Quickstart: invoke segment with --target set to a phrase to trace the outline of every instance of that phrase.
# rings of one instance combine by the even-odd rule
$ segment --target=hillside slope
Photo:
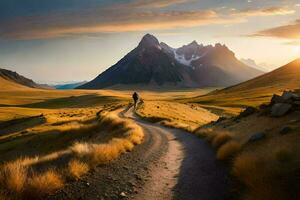
[[[4,90],[21,89],[35,88],[44,89],[48,88],[48,87],[41,85],[40,85],[36,83],[32,80],[25,77],[15,72],[9,70],[3,69],[0,68],[0,90]]]
[[[241,106],[252,105],[256,106],[262,103],[269,101],[272,95],[280,93],[286,90],[291,90],[299,88],[300,84],[300,59],[297,59],[292,62],[271,72],[258,77],[240,84],[217,91],[212,92],[207,95],[198,97],[189,100],[187,101],[207,104],[225,106]]]
[[[3,91],[8,90],[23,89],[31,89],[27,87],[14,82],[8,80],[3,78],[0,75],[0,90],[5,90]]]
[[[138,46],[124,57],[116,64],[109,68],[93,80],[79,87],[81,89],[99,89],[119,85],[126,85],[163,86],[188,87],[222,87],[232,85],[252,78],[262,74],[263,72],[250,67],[240,62],[235,56],[233,52],[228,49],[225,45],[217,44],[214,46],[210,45],[206,46],[200,45],[195,41],[178,49],[173,48],[164,43],[159,43],[158,39],[148,33],[142,39]]]

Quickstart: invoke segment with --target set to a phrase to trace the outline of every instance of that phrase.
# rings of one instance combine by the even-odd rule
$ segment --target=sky
[[[237,58],[253,59],[259,64],[272,69],[279,67],[295,59],[300,57],[300,0],[113,0],[0,0],[0,67],[15,71],[40,83],[56,83],[87,80],[91,80],[122,58],[131,50],[136,47],[144,34],[149,33],[154,35],[160,40],[174,47],[179,47],[195,40],[205,45],[219,43],[225,44],[236,54]]]

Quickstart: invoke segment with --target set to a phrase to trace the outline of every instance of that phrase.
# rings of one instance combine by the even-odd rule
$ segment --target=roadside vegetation
[[[63,187],[66,182],[79,179],[95,166],[108,163],[120,156],[121,154],[132,150],[135,145],[140,144],[143,140],[143,132],[141,128],[130,120],[118,118],[117,114],[107,112],[99,112],[96,117],[76,122],[76,126],[60,127],[60,135],[77,135],[73,139],[71,145],[56,151],[45,154],[38,154],[31,156],[22,157],[3,163],[0,168],[0,195],[6,199],[40,199],[49,194]],[[55,122],[58,124],[70,123],[69,121]],[[77,137],[82,134],[84,137]]]
[[[288,114],[278,117],[272,117],[270,114],[270,107],[265,106],[250,113],[246,117],[244,113],[238,116],[221,120],[204,126],[197,129],[195,133],[204,138],[216,149],[217,159],[228,162],[231,167],[231,173],[242,186],[239,190],[242,199],[253,200],[263,200],[270,199],[275,200],[296,199],[299,197],[300,185],[299,173],[300,169],[300,144],[299,146],[300,137],[299,133],[300,129],[300,120],[299,109],[296,105]]]
[[[143,101],[143,103],[140,103],[136,112],[140,117],[151,122],[155,123],[159,123],[165,126],[183,129],[190,132],[194,131],[198,127],[218,119],[218,116],[204,109],[199,106],[192,104],[185,104],[172,101]]]

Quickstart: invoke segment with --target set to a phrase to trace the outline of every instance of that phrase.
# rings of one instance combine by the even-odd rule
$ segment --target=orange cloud
[[[171,6],[177,4],[187,3],[194,0],[146,0],[142,1],[141,0],[131,3],[127,4],[123,4],[127,7],[136,8],[162,8]]]
[[[6,25],[6,29],[0,32],[0,36],[7,38],[20,39],[24,40],[27,39],[39,39],[61,37],[77,34],[102,33],[140,31],[157,30],[172,29],[182,27],[192,27],[210,24],[218,24],[235,23],[240,22],[240,19],[225,18],[218,15],[215,11],[211,10],[185,11],[180,11],[158,12],[154,11],[142,12],[123,12],[115,14],[111,12],[108,18],[106,12],[110,12],[111,10],[107,11],[103,10],[101,15],[86,15],[82,14],[77,16],[73,14],[61,16],[57,15],[36,18],[34,17],[22,18]]]
[[[266,16],[283,15],[287,15],[295,13],[295,10],[291,9],[287,7],[267,7],[269,8],[251,9],[241,10],[236,12],[235,15],[244,16],[244,17],[249,16]]]
[[[259,36],[270,37],[274,37],[286,39],[300,39],[300,20],[296,20],[294,23],[287,25],[280,26],[264,30],[263,30],[249,36]]]
[[[186,3],[193,0],[136,0],[131,3],[115,4],[105,7],[82,10],[78,12],[72,11],[67,11],[60,13],[54,13],[44,16],[36,16],[24,17],[11,20],[4,23],[0,24],[0,37],[4,38],[25,40],[30,39],[40,39],[62,37],[73,35],[105,33],[143,31],[162,30],[189,27],[193,27],[214,24],[229,24],[245,22],[248,16],[264,16],[290,14],[293,11],[286,8],[276,7],[265,8],[256,10],[250,10],[236,11],[228,13],[220,12],[211,9],[205,10],[198,10],[188,11],[184,10],[178,11],[172,11],[161,9],[172,5]]]

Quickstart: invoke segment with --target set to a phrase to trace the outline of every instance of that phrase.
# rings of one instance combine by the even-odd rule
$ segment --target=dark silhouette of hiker
[[[134,101],[134,109],[136,109],[137,103],[139,99],[139,96],[135,91],[132,96],[132,97]]]

